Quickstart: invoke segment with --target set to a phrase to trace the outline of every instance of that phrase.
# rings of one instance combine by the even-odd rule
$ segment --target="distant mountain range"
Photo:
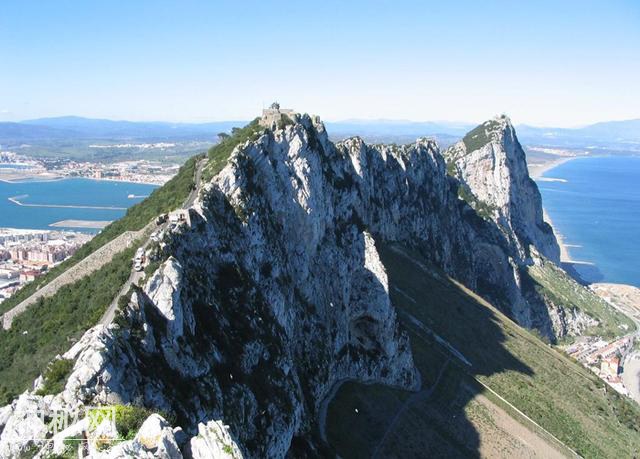
[[[612,143],[618,145],[635,145],[636,148],[640,147],[640,118],[635,120],[615,121],[602,122],[579,128],[544,128],[521,125],[517,127],[519,137],[525,142],[532,142],[561,145],[578,144],[585,147],[593,144],[597,146],[607,143]]]
[[[84,118],[72,116],[36,119],[19,122],[8,122],[0,123],[0,144],[4,144],[58,140],[114,139],[143,140],[204,140],[215,141],[217,133],[230,131],[232,127],[245,125],[247,121],[229,121],[202,123],[139,122]]]
[[[215,141],[218,133],[229,132],[231,128],[246,125],[245,120],[199,123],[141,122],[122,121],[66,116],[53,118],[45,118],[16,122],[0,122],[0,145],[46,142],[61,140],[107,139],[112,140],[196,140]],[[516,125],[519,138],[527,144],[584,148],[590,146],[640,148],[640,119],[631,120],[602,122],[579,128],[536,127],[525,125]],[[407,143],[421,136],[433,136],[443,143],[451,143],[460,138],[474,126],[473,124],[448,122],[420,122],[381,119],[377,120],[349,120],[325,123],[332,138],[342,138],[358,135],[372,141]]]
[[[522,124],[515,126],[522,143],[555,146],[577,147],[600,146],[626,146],[640,148],[640,119],[602,122],[579,128],[534,127]],[[443,122],[419,122],[388,120],[350,120],[346,121],[326,123],[329,133],[335,137],[346,137],[350,135],[360,135],[364,137],[378,136],[382,138],[390,136],[403,137],[434,136],[440,140],[458,139],[474,127],[474,124]]]

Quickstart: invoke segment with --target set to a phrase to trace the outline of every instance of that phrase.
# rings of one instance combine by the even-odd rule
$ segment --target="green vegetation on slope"
[[[455,165],[455,160],[449,157],[445,157],[446,163],[446,170],[448,175],[452,177],[457,178],[458,177],[458,173],[456,163]]]
[[[0,305],[0,314],[12,308],[33,294],[36,290],[45,285],[62,273],[110,241],[127,231],[136,231],[141,229],[158,215],[174,210],[182,205],[195,185],[194,180],[197,162],[203,156],[197,156],[190,159],[182,166],[177,175],[161,187],[154,190],[148,198],[128,209],[125,216],[109,225],[89,242],[81,247],[76,254],[58,266],[50,270],[46,275],[39,278],[23,287],[14,295]]]
[[[18,316],[9,330],[0,330],[0,405],[4,405],[21,392],[29,388],[36,377],[44,372],[56,355],[66,352],[72,344],[80,338],[85,331],[96,324],[129,276],[131,271],[131,263],[136,247],[134,246],[116,255],[113,260],[100,269],[72,284],[63,287],[52,297],[42,299],[25,313]]]
[[[466,202],[475,210],[478,215],[486,220],[488,220],[492,218],[495,211],[497,210],[496,207],[489,204],[477,198],[467,187],[463,182],[458,185],[458,197]]]
[[[431,397],[411,399],[408,408],[400,414],[396,423],[397,435],[389,434],[387,443],[396,449],[382,451],[396,457],[415,456],[416,449],[426,455],[429,447],[434,454],[443,451],[474,457],[480,447],[480,435],[468,421],[470,404],[474,395],[481,394],[481,389],[474,389],[468,381],[485,384],[566,445],[584,457],[596,458],[615,457],[631,457],[640,447],[640,407],[618,395],[593,374],[568,357],[545,344],[531,333],[520,327],[483,300],[438,271],[427,268],[425,262],[413,253],[399,248],[382,247],[380,252],[389,277],[391,299],[405,328],[409,330],[415,360],[429,388],[447,358],[451,362]],[[367,404],[382,408],[377,411],[366,411],[360,406],[361,416],[354,416],[354,406],[365,387],[358,384],[358,389],[344,395],[341,388],[337,396],[340,403],[331,404],[327,423],[330,442],[343,457],[366,455],[373,451],[358,452],[357,448],[366,448],[366,442],[359,440],[371,424],[389,425],[405,395],[399,396],[397,390],[382,387],[366,393]],[[467,366],[435,338],[434,332],[464,356],[473,365]],[[348,436],[335,434],[341,429],[350,432]],[[380,418],[365,420],[366,416],[377,416],[380,412]]]
[[[115,422],[118,433],[122,440],[132,440],[144,422],[152,413],[150,410],[142,407],[130,405],[115,405]]]
[[[603,337],[609,339],[630,333],[636,329],[635,324],[630,318],[618,311],[597,295],[585,287],[579,284],[562,270],[550,262],[544,262],[543,264],[529,267],[528,273],[535,282],[534,287],[538,293],[558,306],[562,306],[568,309],[578,309],[599,321],[599,325],[586,329],[584,334]]]
[[[208,154],[209,161],[203,172],[203,180],[208,181],[222,170],[226,164],[233,150],[239,145],[245,142],[255,140],[264,132],[265,128],[260,126],[258,117],[250,123],[242,128],[233,128],[231,136],[226,136],[216,145],[209,149]]]
[[[493,120],[490,120],[476,127],[464,136],[462,140],[468,153],[479,149],[492,141],[491,134],[499,125],[497,121]]]
[[[37,392],[38,395],[46,395],[59,393],[64,389],[67,379],[73,368],[74,364],[73,360],[65,359],[57,359],[50,364],[43,375],[44,379],[42,387]]]

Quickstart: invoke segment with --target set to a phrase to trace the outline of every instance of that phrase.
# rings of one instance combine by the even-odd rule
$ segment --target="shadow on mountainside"
[[[387,355],[383,343],[397,339],[397,328],[387,320],[386,288],[372,272],[365,268],[366,237],[351,221],[338,221],[339,230],[326,232],[314,252],[299,251],[295,258],[290,252],[306,243],[309,235],[300,229],[301,222],[268,212],[248,214],[246,208],[272,208],[262,201],[261,184],[257,181],[248,184],[245,207],[233,206],[225,195],[215,188],[210,190],[204,205],[206,221],[196,214],[191,216],[191,228],[184,227],[168,251],[180,266],[178,290],[171,294],[172,302],[156,292],[158,303],[143,292],[138,292],[140,307],[130,309],[131,355],[143,384],[131,382],[141,393],[132,394],[140,404],[170,413],[187,433],[195,434],[198,423],[221,419],[249,457],[278,457],[276,446],[291,441],[291,454],[326,456],[325,445],[308,433],[316,416],[317,400],[326,396],[336,378],[356,376],[364,380],[379,380],[392,374],[385,368],[394,355]],[[396,375],[399,384],[409,386],[412,374],[409,367]],[[408,354],[409,343],[405,340],[391,349]],[[337,272],[333,264],[315,261],[330,259],[345,269]],[[300,435],[292,439],[285,437],[289,432]],[[160,283],[159,273],[151,283]],[[382,302],[377,309],[369,307]],[[282,323],[291,323],[288,330]]]
[[[386,287],[365,267],[364,228],[376,234],[376,224],[410,225],[412,214],[399,221],[394,214],[393,196],[407,197],[397,206],[411,206],[427,216],[436,212],[444,230],[430,232],[422,253],[442,252],[453,243],[447,237],[459,224],[430,188],[447,193],[446,183],[434,188],[419,175],[407,181],[394,164],[377,164],[385,172],[390,166],[397,172],[382,175],[367,188],[378,192],[368,200],[376,203],[371,215],[360,217],[357,210],[369,206],[360,202],[353,165],[336,151],[325,151],[314,130],[308,128],[307,148],[292,152],[275,147],[275,137],[241,151],[233,158],[236,175],[226,194],[237,193],[243,199],[232,201],[214,186],[203,199],[205,221],[192,218],[193,227],[168,251],[181,263],[184,281],[179,302],[192,306],[193,326],[167,345],[176,358],[164,351],[165,324],[158,323],[155,355],[169,371],[155,376],[172,397],[169,380],[176,374],[167,355],[176,363],[194,360],[192,375],[179,382],[187,402],[183,404],[184,429],[193,431],[198,422],[219,418],[228,424],[249,457],[278,456],[289,447],[289,457],[327,456],[313,429],[318,401],[326,396],[334,382],[357,375],[359,380],[382,380],[386,349],[380,349],[380,340],[389,344],[388,328],[392,316],[376,312],[380,292],[386,301]],[[603,406],[602,383],[550,348],[474,294],[429,265],[414,250],[376,244],[389,278],[389,293],[401,323],[410,336],[414,359],[424,381],[423,389],[416,393],[376,385],[344,384],[330,405],[326,430],[330,446],[343,457],[469,457],[497,454],[517,456],[528,446],[510,434],[502,418],[529,433],[530,444],[548,446],[551,458],[555,450],[520,424],[535,430],[535,425],[482,385],[486,384],[566,442],[570,438],[584,457],[609,457],[620,451],[599,449],[599,438],[615,438],[615,432],[604,431],[609,425],[619,429],[611,409]],[[489,264],[481,272],[490,271],[493,280],[513,273],[509,266],[497,271]],[[494,283],[483,289],[509,299]],[[382,179],[396,177],[392,184]],[[291,169],[292,158],[299,167]]]
[[[420,258],[415,251],[396,245],[377,244],[389,278],[389,293],[403,327],[410,334],[414,360],[424,380],[423,389],[417,393],[397,390],[379,385],[368,386],[352,383],[343,385],[329,406],[326,429],[329,443],[341,457],[575,457],[576,453],[583,457],[633,457],[640,448],[640,409],[605,384],[594,374],[546,344],[532,333],[518,326],[488,303]]]
[[[410,335],[414,359],[423,379],[423,387],[417,394],[380,386],[363,386],[356,383],[347,383],[339,391],[329,407],[327,429],[329,441],[341,457],[472,457],[480,455],[480,434],[469,418],[468,405],[483,390],[474,377],[506,372],[516,372],[530,376],[533,371],[504,347],[505,336],[496,313],[488,309],[464,292],[444,275],[437,272],[397,247],[379,247],[389,277],[390,295],[402,325]]]

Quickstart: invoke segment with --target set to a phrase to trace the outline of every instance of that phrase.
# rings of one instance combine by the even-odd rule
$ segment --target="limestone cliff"
[[[309,454],[318,453],[316,421],[320,404],[337,382],[347,379],[388,384],[411,390],[421,386],[406,335],[400,330],[389,297],[387,277],[376,248],[376,241],[400,241],[424,255],[426,259],[497,305],[519,323],[553,337],[552,324],[544,302],[528,301],[521,288],[522,267],[530,256],[529,244],[554,259],[557,243],[541,220],[539,197],[526,172],[523,155],[510,125],[505,121],[495,140],[456,160],[461,179],[478,198],[497,208],[487,220],[458,196],[460,181],[447,175],[445,161],[434,141],[422,139],[405,146],[367,145],[357,137],[334,145],[318,119],[294,114],[292,122],[264,130],[258,138],[238,145],[225,167],[198,191],[198,197],[189,211],[189,222],[167,232],[160,246],[160,263],[141,288],[134,289],[130,302],[115,323],[90,330],[64,357],[76,362],[62,394],[51,396],[24,395],[0,413],[0,456],[7,457],[28,447],[28,432],[42,427],[18,408],[28,403],[42,410],[100,404],[135,404],[173,415],[180,429],[172,429],[163,418],[150,418],[146,429],[155,440],[131,439],[109,452],[91,451],[95,456],[120,457],[125,454],[206,457],[284,457],[293,445]],[[470,170],[476,164],[492,176],[486,183]]]
[[[525,155],[509,119],[505,116],[500,116],[481,124],[465,136],[462,140],[451,147],[444,153],[452,173],[461,181],[461,195],[471,197],[470,201],[480,212],[497,223],[513,247],[515,256],[522,262],[531,257],[530,245],[535,246],[540,253],[553,262],[559,263],[560,251],[552,229],[543,219],[542,203],[540,194],[534,181],[529,177]]]

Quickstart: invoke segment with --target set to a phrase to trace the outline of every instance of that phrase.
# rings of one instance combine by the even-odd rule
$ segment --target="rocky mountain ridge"
[[[495,222],[516,250],[518,259],[522,263],[531,259],[529,248],[532,244],[539,253],[556,264],[560,263],[560,250],[552,229],[549,224],[544,221],[540,194],[535,183],[529,176],[525,155],[509,119],[505,116],[499,116],[480,125],[443,153],[448,162],[451,173],[460,180],[464,192],[471,194],[480,208]]]
[[[420,252],[424,258],[488,299],[520,324],[553,338],[556,333],[545,302],[530,291],[523,291],[523,277],[538,252],[553,260],[558,244],[541,219],[541,199],[522,164],[524,157],[509,121],[502,123],[494,139],[454,161],[462,178],[447,176],[447,165],[436,144],[426,138],[404,146],[367,145],[358,137],[334,144],[329,141],[324,125],[315,118],[297,115],[289,122],[237,147],[224,168],[203,186],[190,212],[190,226],[179,226],[166,238],[159,266],[133,295],[116,323],[91,329],[64,357],[75,362],[62,393],[45,397],[26,393],[0,413],[0,456],[9,457],[29,447],[27,432],[44,427],[20,408],[26,404],[42,411],[102,404],[134,404],[173,414],[181,429],[171,429],[163,419],[148,421],[160,440],[149,447],[138,437],[106,452],[92,450],[94,456],[117,457],[128,454],[177,456],[206,457],[216,448],[229,456],[284,457],[293,447],[319,455],[316,420],[320,403],[339,381],[377,382],[412,390],[420,387],[420,375],[415,368],[406,335],[399,329],[395,311],[390,302],[388,281],[375,241],[400,242]],[[497,209],[485,219],[457,194],[462,183],[476,196]],[[481,181],[484,172],[500,180]],[[512,203],[522,188],[524,198]],[[479,163],[483,174],[471,173]]]

